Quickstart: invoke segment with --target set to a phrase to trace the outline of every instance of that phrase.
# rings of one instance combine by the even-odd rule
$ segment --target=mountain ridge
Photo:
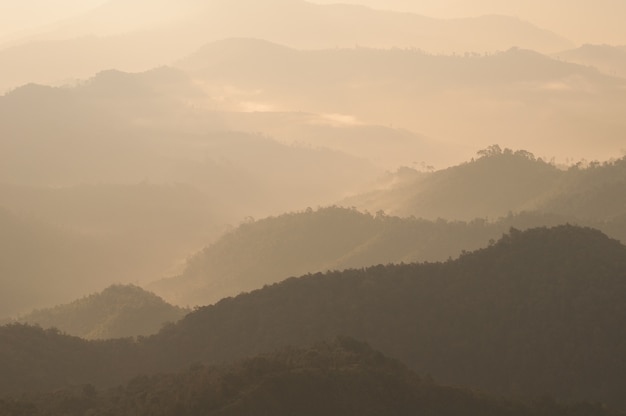
[[[134,285],[112,285],[100,292],[92,294],[67,304],[45,309],[39,309],[17,318],[16,322],[38,325],[44,328],[55,328],[67,334],[87,339],[101,339],[122,338],[136,336],[146,336],[158,332],[162,326],[168,322],[174,322],[183,317],[189,310],[167,304],[163,299]]]

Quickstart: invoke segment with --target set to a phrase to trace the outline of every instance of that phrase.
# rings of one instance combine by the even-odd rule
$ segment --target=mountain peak
[[[161,298],[135,285],[126,285],[116,284],[108,287],[101,292],[90,295],[70,303],[47,309],[37,310],[19,319],[20,322],[36,323],[44,327],[55,327],[69,334],[89,339],[96,339],[117,338],[141,335],[147,335],[157,332],[165,322],[178,320],[188,311],[168,304]]]

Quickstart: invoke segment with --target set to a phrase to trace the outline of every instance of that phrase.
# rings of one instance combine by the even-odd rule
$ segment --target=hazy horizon
[[[626,3],[618,0],[602,0],[594,3],[559,0],[548,3],[536,1],[521,2],[486,0],[471,3],[459,0],[431,1],[394,0],[387,1],[375,0],[351,0],[340,2],[333,0],[308,0],[312,3],[325,4],[358,4],[380,9],[415,13],[429,17],[449,19],[466,18],[497,14],[520,18],[581,45],[586,44],[599,44],[626,45],[626,28],[622,23],[622,18],[626,13]],[[27,35],[46,30],[58,22],[80,15],[96,7],[111,2],[106,0],[63,0],[55,2],[44,2],[36,0],[9,1],[0,4],[0,42],[19,39],[20,35]],[[143,7],[139,3],[131,7]]]
[[[548,2],[537,0],[529,0],[521,2],[508,0],[483,0],[477,1],[453,0],[431,1],[397,0],[346,0],[342,3],[359,4],[382,9],[419,13],[427,16],[441,18],[464,18],[495,14],[505,15],[520,18],[547,30],[552,31],[580,45],[587,44],[601,44],[626,45],[626,27],[623,23],[623,19],[626,14],[626,2],[619,0],[600,0],[595,2],[563,0],[555,0]],[[338,2],[333,0],[310,0],[314,3],[331,4]]]

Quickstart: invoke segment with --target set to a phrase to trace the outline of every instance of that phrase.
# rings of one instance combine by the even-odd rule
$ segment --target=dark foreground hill
[[[106,339],[155,334],[167,322],[175,322],[190,311],[169,304],[159,297],[134,285],[113,285],[101,292],[88,296],[67,304],[45,309],[37,310],[19,318],[20,322],[40,325],[45,328],[56,328],[68,334],[88,339]]]
[[[438,385],[429,380],[423,380],[400,363],[351,338],[342,337],[331,343],[321,343],[306,349],[289,348],[239,361],[228,366],[216,367],[195,366],[182,373],[138,377],[123,387],[99,392],[90,384],[48,394],[30,395],[17,399],[0,400],[0,415],[146,415],[193,415],[206,414],[226,416],[247,415],[343,415],[405,415],[428,414],[436,415],[531,416],[537,415],[596,416],[613,414],[600,406],[583,403],[575,405],[563,405],[549,399],[528,403],[499,399],[467,390]]]
[[[0,328],[0,368],[7,369],[8,380],[1,379],[0,391],[22,391],[36,384],[47,387],[90,382],[101,385],[121,382],[130,375],[179,370],[199,361],[210,364],[226,362],[292,345],[306,345],[343,334],[363,340],[390,356],[399,359],[421,374],[429,373],[442,383],[482,389],[493,393],[537,398],[546,393],[561,399],[599,401],[624,410],[623,381],[626,377],[626,334],[622,323],[626,321],[626,247],[595,230],[568,226],[521,231],[513,230],[489,247],[447,262],[386,266],[309,275],[293,279],[199,309],[154,336],[136,341],[82,342],[26,327],[15,326]],[[75,349],[70,355],[64,343]]]

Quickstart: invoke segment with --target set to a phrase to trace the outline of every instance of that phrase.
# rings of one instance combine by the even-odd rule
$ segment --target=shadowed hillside
[[[421,372],[428,372],[446,383],[471,386],[507,394],[539,395],[546,392],[568,398],[588,398],[621,404],[620,381],[625,367],[622,358],[624,339],[621,327],[624,293],[626,289],[626,248],[595,230],[562,226],[551,229],[540,228],[522,232],[513,230],[496,244],[448,263],[379,267],[314,275],[296,279],[204,308],[149,341],[156,352],[167,341],[180,346],[179,340],[188,333],[205,334],[190,351],[207,359],[241,356],[274,348],[282,344],[310,342],[315,338],[347,334],[366,340],[390,355],[401,359]]]
[[[18,399],[8,398],[0,401],[0,414],[42,415],[47,414],[73,414],[108,415],[112,414],[189,415],[203,414],[220,415],[343,415],[406,415],[425,414],[448,415],[466,414],[470,415],[529,416],[549,414],[555,416],[598,416],[614,414],[600,406],[587,403],[565,405],[548,398],[527,403],[497,398],[467,390],[439,385],[429,380],[423,380],[398,362],[390,359],[354,339],[342,337],[330,343],[321,343],[309,348],[289,348],[243,360],[221,367],[206,367],[197,365],[182,373],[135,378],[125,386],[106,391],[98,391],[91,385],[78,386],[48,394],[31,395]]]

